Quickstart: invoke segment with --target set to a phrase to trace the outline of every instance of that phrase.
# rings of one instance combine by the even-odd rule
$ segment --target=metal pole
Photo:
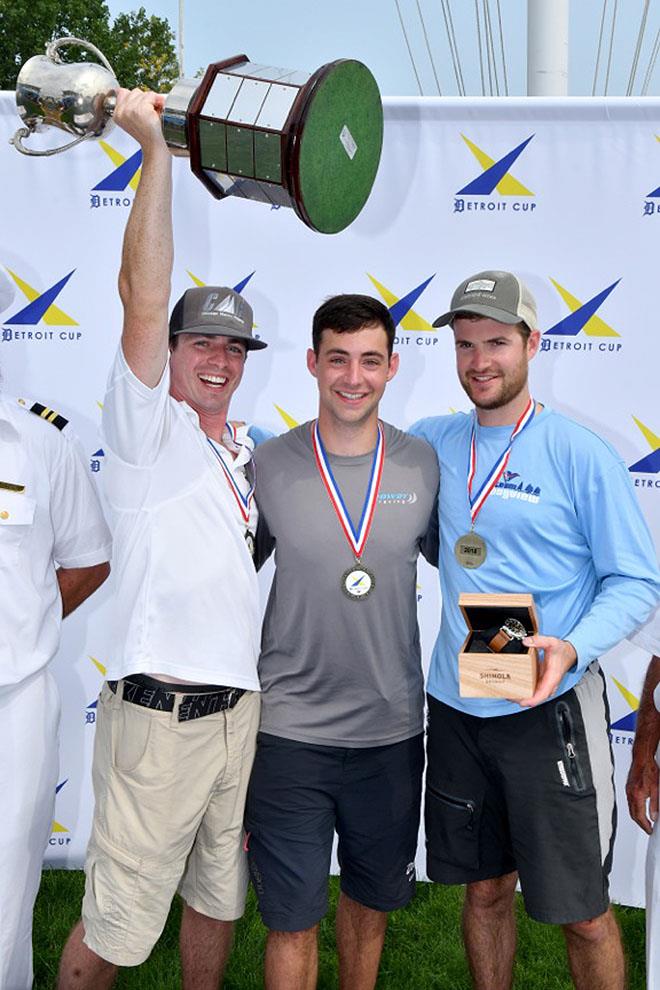
[[[178,55],[179,71],[180,77],[184,77],[184,0],[179,0],[178,9]]]
[[[527,92],[529,96],[566,96],[568,92],[568,24],[569,0],[528,0],[527,53]]]

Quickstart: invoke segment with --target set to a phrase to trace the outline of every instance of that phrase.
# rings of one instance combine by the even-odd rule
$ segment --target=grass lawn
[[[448,888],[419,882],[416,897],[408,908],[391,916],[378,983],[379,990],[469,990],[470,986],[460,935],[460,912],[463,888]],[[34,936],[35,956],[35,990],[53,990],[60,953],[69,931],[79,916],[84,880],[82,872],[53,870],[44,872],[35,914]],[[520,899],[518,903],[519,940],[515,984],[517,990],[571,990],[561,932],[527,919]],[[180,904],[175,902],[161,939],[147,962],[142,967],[121,971],[117,987],[147,990],[167,990],[181,987],[177,945]],[[235,948],[226,973],[225,990],[258,990],[262,986],[261,969],[264,934],[251,890],[245,916],[237,927]],[[631,908],[616,908],[629,964],[629,990],[644,990],[644,911]],[[338,987],[332,920],[338,893],[338,880],[331,877],[331,905],[328,917],[321,925],[319,989],[326,990]]]

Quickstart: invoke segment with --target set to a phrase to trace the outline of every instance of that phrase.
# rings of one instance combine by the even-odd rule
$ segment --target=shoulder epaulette
[[[64,416],[38,402],[34,402],[30,407],[30,411],[36,414],[62,431],[69,421]]]

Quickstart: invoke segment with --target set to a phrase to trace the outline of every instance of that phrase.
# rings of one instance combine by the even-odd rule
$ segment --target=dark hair
[[[454,320],[458,318],[464,319],[473,322],[481,321],[489,318],[482,314],[460,311],[455,314],[451,321],[452,330],[453,328]],[[513,326],[520,334],[525,342],[529,339],[531,333],[531,329],[525,322],[521,321],[515,324],[506,324]]]
[[[323,330],[329,329],[339,333],[357,331],[363,328],[381,325],[386,333],[388,356],[392,355],[395,333],[395,326],[389,310],[384,304],[371,296],[356,294],[343,294],[328,298],[314,313],[312,328],[312,341],[314,352],[318,357]]]

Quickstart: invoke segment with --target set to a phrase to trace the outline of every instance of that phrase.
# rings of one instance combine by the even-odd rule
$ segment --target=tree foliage
[[[102,51],[110,63],[121,85],[129,88],[138,87],[167,92],[179,75],[173,33],[167,19],[147,14],[143,6],[134,12],[119,14],[112,23],[105,0],[29,0],[0,0],[0,89],[14,90],[20,66],[33,55],[43,54],[47,41],[64,36],[78,37],[92,43]],[[65,61],[95,60],[94,55],[72,46],[61,51]]]

